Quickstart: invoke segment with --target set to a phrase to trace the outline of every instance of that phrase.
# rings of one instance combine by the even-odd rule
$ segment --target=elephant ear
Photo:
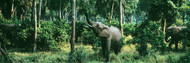
[[[109,37],[110,35],[110,30],[107,28],[106,28],[97,36],[102,37]]]

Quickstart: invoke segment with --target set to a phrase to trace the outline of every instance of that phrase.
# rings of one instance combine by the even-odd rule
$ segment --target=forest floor
[[[161,51],[150,50],[147,56],[139,56],[137,50],[136,52],[136,48],[134,44],[129,44],[124,46],[123,46],[120,53],[117,55],[115,55],[113,51],[111,52],[110,57],[111,63],[182,63],[186,62],[188,63],[190,60],[188,60],[187,56],[189,55],[188,51],[182,51],[178,52],[170,51],[164,51],[164,53],[161,53]],[[63,45],[60,51],[52,52],[53,51],[36,52],[37,53],[30,52],[9,52],[9,55],[13,58],[16,63],[69,63],[69,61],[70,45],[69,43],[64,43],[64,47]],[[93,50],[91,45],[76,44],[76,50],[74,54],[74,58],[76,63],[104,63],[103,61],[105,60],[102,55],[101,48],[96,49],[98,50]],[[0,56],[1,60],[2,60],[2,58],[4,57]],[[149,44],[149,50],[151,46]],[[4,63],[1,61],[0,61],[0,63]],[[184,62],[181,62],[182,61]]]
[[[138,53],[135,48],[135,45],[127,45],[123,47],[121,51],[118,55],[115,55],[112,51],[110,55],[111,63],[178,63],[182,60],[180,59],[184,60],[183,58],[189,54],[186,52],[173,52],[171,51],[165,52],[162,55],[160,51],[150,51],[148,55],[144,57],[140,57],[138,54]],[[53,52],[38,52],[34,53],[30,52],[11,52],[9,53],[10,55],[16,62],[21,63],[29,63],[33,62],[42,63],[55,63],[59,62],[64,63],[68,63],[69,54],[70,50],[70,46],[69,43],[63,47],[61,51]],[[96,50],[96,51],[92,49],[92,46],[88,45],[79,45],[79,43],[76,47],[76,52],[74,54],[74,58],[76,63],[80,62],[89,63],[103,63],[104,59],[105,58],[102,58],[101,50]],[[188,59],[187,60],[188,62]]]

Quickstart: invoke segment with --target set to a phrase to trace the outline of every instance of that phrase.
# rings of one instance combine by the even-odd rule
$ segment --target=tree
[[[44,20],[45,19],[46,9],[48,5],[48,4],[47,0],[43,0],[42,3],[41,11],[41,15],[40,19]]]
[[[139,0],[138,5],[137,3],[137,7],[135,11],[136,19],[136,24],[137,26],[139,22],[137,21],[143,21],[146,16],[147,18],[146,14],[148,14],[148,10],[149,11],[151,7],[150,3],[151,5],[151,0]]]
[[[95,7],[96,5],[96,10],[97,14],[98,14],[102,17],[108,19],[109,21],[116,17],[118,17],[119,19],[120,15],[120,9],[119,11],[120,7],[120,0],[96,0],[96,4]]]
[[[14,0],[1,0],[0,2],[0,6],[2,10],[2,14],[6,19],[10,19],[11,17],[12,4],[14,4],[13,1]]]
[[[136,10],[138,2],[140,1],[138,0],[123,0],[123,1],[124,14],[126,15],[126,19],[130,22],[132,23],[133,21],[133,16]]]
[[[37,17],[36,4],[36,0],[33,0],[33,5],[32,9],[33,7],[32,14],[32,21],[36,22],[35,23],[34,28],[34,47],[33,52],[36,52],[37,46]]]
[[[186,16],[187,21],[189,21],[190,23],[190,10],[188,10],[184,13],[188,14]],[[190,1],[188,1],[187,3],[187,7],[188,5],[190,8]]]
[[[39,11],[38,22],[39,26],[37,27],[40,27],[40,25],[41,13],[42,4],[42,0],[39,0]]]
[[[182,17],[183,23],[184,25],[185,23],[185,18],[186,14],[187,14],[189,13],[185,13],[190,9],[190,6],[187,4],[190,3],[186,1],[188,0],[184,0],[181,2],[181,6],[179,7],[179,11]]]
[[[174,4],[174,2],[173,1],[169,1],[165,0],[164,1],[160,0],[153,0],[151,4],[151,8],[148,13],[149,15],[148,14],[148,19],[154,21],[161,21],[162,23],[162,27],[164,25],[164,21],[166,20],[167,26],[165,27],[168,27],[172,25],[172,24],[176,22],[177,17],[178,13],[178,8],[175,6],[178,4]]]
[[[122,36],[123,34],[123,30],[122,23],[124,19],[123,12],[122,0],[120,0],[120,25]]]
[[[16,13],[15,13],[19,20],[20,18],[21,22],[24,18],[24,20],[27,18],[29,10],[30,10],[31,5],[32,6],[31,2],[32,4],[32,0],[14,0],[14,6],[16,10],[15,9]]]
[[[59,0],[59,19],[63,18],[60,16],[62,16],[61,14],[62,12],[61,13],[62,9],[61,10],[62,4],[61,6],[62,2],[63,1]]]
[[[75,41],[75,26],[76,14],[75,16],[76,12],[76,0],[73,0],[73,15],[72,28],[72,37],[71,35],[72,38],[70,43],[71,45],[71,55],[74,51],[74,47],[75,49],[74,45]]]

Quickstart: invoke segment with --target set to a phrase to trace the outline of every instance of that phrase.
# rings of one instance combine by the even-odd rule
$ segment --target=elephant
[[[188,27],[185,26],[171,26],[167,28],[166,31],[166,37],[165,38],[166,42],[169,42],[169,48],[171,49],[172,44],[176,43],[175,44],[175,49],[177,52],[178,48],[178,42],[184,38],[183,34],[182,36],[183,32],[182,31],[186,28]],[[171,36],[171,41],[169,41],[169,37]]]
[[[116,27],[112,26],[110,27],[105,25],[100,22],[91,22],[87,14],[88,13],[84,13],[86,17],[87,22],[90,29],[92,29],[95,34],[95,35],[99,37],[101,41],[101,45],[103,53],[104,58],[106,58],[106,62],[109,62],[109,56],[111,48],[113,51],[114,49],[115,54],[118,55],[118,53],[119,53],[122,46],[121,39],[122,41],[122,35],[120,30]]]

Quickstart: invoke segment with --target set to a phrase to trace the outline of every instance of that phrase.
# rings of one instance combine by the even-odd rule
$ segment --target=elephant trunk
[[[87,23],[90,25],[92,25],[92,22],[90,21],[87,13],[84,13],[86,17]]]

